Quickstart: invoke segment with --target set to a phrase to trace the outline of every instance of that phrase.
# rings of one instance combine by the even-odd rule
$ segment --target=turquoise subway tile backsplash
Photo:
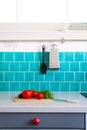
[[[80,65],[80,71],[87,71],[87,62],[81,62]]]
[[[60,71],[69,71],[69,63],[64,61],[62,62],[60,62]]]
[[[19,71],[19,63],[14,61],[15,62],[10,62],[10,71]]]
[[[24,73],[22,72],[16,72],[15,75],[15,81],[24,81],[25,77]]]
[[[75,91],[79,92],[80,90],[80,83],[78,82],[70,82],[70,91],[74,91],[77,92]]]
[[[63,73],[65,72],[55,72],[55,81],[64,81],[65,74]]]
[[[87,91],[87,52],[59,52],[59,54],[60,68],[56,70],[50,70],[49,67],[49,52],[46,52],[45,55],[45,62],[47,66],[47,73],[45,74],[41,74],[40,71],[40,66],[42,62],[42,53],[40,52],[0,52],[0,91],[22,91],[26,89],[41,90],[49,90],[53,92],[55,91],[58,92],[62,92],[66,91],[71,92],[76,92]]]
[[[0,80],[0,91],[9,91],[9,82],[5,81],[6,82],[1,82]]]
[[[74,73],[72,72],[65,72],[65,81],[74,81]]]
[[[68,91],[69,91],[69,82],[60,82],[59,87],[61,88],[59,88],[61,92],[64,92],[65,90],[65,92]]]
[[[84,81],[84,72],[76,72],[75,75],[75,81]]]
[[[5,77],[5,81],[14,81],[14,72],[5,72],[5,76],[3,77]]]
[[[4,81],[4,72],[0,72],[0,81]]]
[[[75,55],[75,61],[84,61],[84,57],[85,59],[84,54],[83,52],[82,52],[76,52]]]
[[[34,73],[32,72],[25,72],[25,81],[34,81]]]
[[[87,91],[87,82],[83,82],[82,84],[81,82],[81,91],[83,92]]]
[[[40,82],[40,90],[49,90],[49,82]]]
[[[67,52],[65,54],[65,61],[74,61],[74,53],[72,51],[71,53]]]
[[[15,61],[24,61],[24,54],[21,52],[16,52],[15,55]]]
[[[9,62],[1,61],[0,62],[0,71],[9,71]]]
[[[27,62],[20,62],[20,71],[29,71],[29,63]]]
[[[5,59],[5,53],[1,52],[0,53],[0,61],[4,61]]]
[[[32,52],[26,52],[25,55],[25,61],[34,61],[34,53]]]
[[[79,62],[71,62],[70,65],[70,71],[79,71]]]
[[[14,61],[14,53],[6,52],[5,53],[5,61]]]
[[[20,83],[15,81],[14,82],[10,82],[10,91],[19,91],[20,89],[19,85]]]
[[[20,82],[20,91],[21,91],[29,89],[29,82]]]

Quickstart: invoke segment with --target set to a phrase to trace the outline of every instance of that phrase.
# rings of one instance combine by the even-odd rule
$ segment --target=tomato
[[[32,94],[32,98],[36,98],[38,94],[38,92],[37,91],[33,91]]]
[[[22,92],[22,97],[26,99],[33,97],[32,96],[32,91],[30,90],[26,90]]]
[[[37,97],[38,99],[42,99],[44,97],[43,93],[38,93]]]

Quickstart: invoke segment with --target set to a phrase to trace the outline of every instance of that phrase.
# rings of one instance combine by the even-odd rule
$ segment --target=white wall
[[[11,43],[7,42],[3,42],[1,43],[0,44],[0,52],[36,52],[40,51],[38,52],[42,51],[42,46],[44,43],[46,47],[46,51],[49,51],[50,47],[51,49],[51,44],[57,44],[59,51],[60,52],[86,52],[87,50],[87,42],[66,42],[62,44],[63,43],[57,42],[43,42],[45,43],[41,42],[19,42],[21,43],[16,42],[12,43],[14,42]]]

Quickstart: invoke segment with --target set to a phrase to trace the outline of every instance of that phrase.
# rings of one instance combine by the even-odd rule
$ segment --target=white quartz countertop
[[[86,113],[87,111],[87,99],[84,97],[79,93],[54,93],[54,98],[63,99],[69,100],[80,101],[77,103],[71,103],[59,101],[55,101],[55,100],[51,102],[44,102],[46,103],[40,102],[36,102],[30,103],[32,102],[22,103],[14,103],[13,101],[14,97],[18,95],[20,93],[18,92],[0,92],[0,112],[65,112],[63,113],[67,112],[65,113],[69,112],[76,113],[74,112],[81,113]]]

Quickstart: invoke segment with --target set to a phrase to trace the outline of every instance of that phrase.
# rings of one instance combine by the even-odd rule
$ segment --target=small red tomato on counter
[[[33,98],[32,97],[32,91],[30,90],[24,90],[22,93],[22,97],[25,99]]]
[[[32,98],[36,98],[38,94],[38,92],[36,91],[32,91]]]
[[[37,95],[37,99],[43,99],[44,96],[43,93],[38,93]]]

